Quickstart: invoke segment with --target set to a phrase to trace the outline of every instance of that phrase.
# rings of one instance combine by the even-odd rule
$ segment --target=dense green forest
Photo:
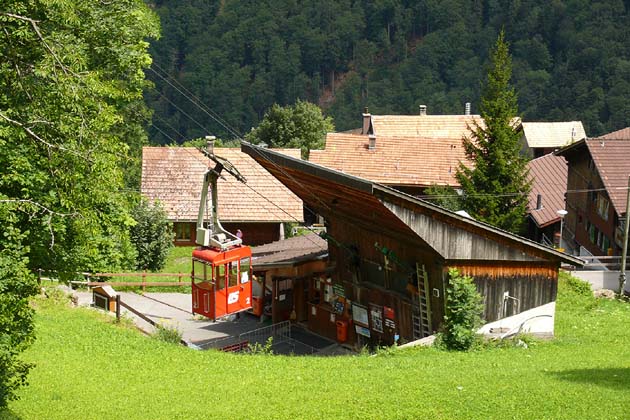
[[[154,144],[169,143],[210,133],[226,137],[242,134],[255,127],[272,104],[288,105],[300,99],[318,103],[333,120],[338,131],[359,127],[361,109],[367,105],[372,113],[415,113],[419,104],[427,104],[431,113],[463,113],[465,102],[473,102],[473,112],[478,112],[480,88],[488,58],[488,51],[503,26],[514,61],[513,81],[517,91],[522,117],[530,121],[583,120],[589,135],[597,135],[630,125],[630,0],[538,0],[324,0],[316,2],[292,0],[158,0],[152,5],[162,21],[162,37],[150,47],[155,62],[147,74],[156,87],[145,95],[148,105],[155,110],[150,136]],[[202,112],[193,102],[203,103],[207,108]],[[212,118],[216,113],[223,118],[222,125]]]

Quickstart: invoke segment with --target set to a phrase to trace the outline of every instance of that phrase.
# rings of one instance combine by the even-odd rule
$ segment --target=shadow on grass
[[[549,373],[559,379],[573,382],[584,383],[616,388],[630,389],[630,368],[608,368],[604,369],[577,369],[552,372]]]
[[[21,418],[10,410],[9,410],[5,408],[0,408],[0,420],[20,420]]]

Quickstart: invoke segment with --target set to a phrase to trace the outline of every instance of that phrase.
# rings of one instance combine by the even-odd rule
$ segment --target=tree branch
[[[66,148],[62,146],[53,144],[45,140],[38,135],[32,130],[21,122],[14,120],[10,118],[1,112],[0,113],[0,117],[6,121],[16,126],[22,128],[26,132],[28,136],[35,140],[40,142],[50,148],[55,148],[59,150],[74,154],[82,158],[87,159],[87,157],[80,153],[74,150]]]
[[[23,16],[11,13],[6,12],[2,12],[1,14],[15,19],[24,21],[30,23],[30,24],[35,32],[47,51],[49,52],[65,74],[68,74],[69,72],[68,68],[64,65],[53,50],[48,44],[44,38],[40,30],[38,25],[39,21]]]

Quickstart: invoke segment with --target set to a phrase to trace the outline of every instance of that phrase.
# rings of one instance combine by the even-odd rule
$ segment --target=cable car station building
[[[427,336],[438,330],[444,315],[445,296],[449,268],[457,268],[463,274],[472,276],[484,300],[484,318],[488,323],[556,300],[560,264],[582,265],[581,260],[475,220],[461,216],[388,187],[243,142],[242,149],[314,210],[325,219],[329,258],[326,272],[302,279],[305,283],[293,297],[296,307],[303,308],[297,318],[318,334],[351,345],[388,345],[393,343],[395,335],[407,342]]]

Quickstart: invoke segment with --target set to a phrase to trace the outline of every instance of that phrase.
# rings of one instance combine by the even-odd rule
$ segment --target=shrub
[[[258,354],[273,355],[273,337],[268,337],[265,344],[256,343],[252,344],[248,344],[248,349],[247,349],[250,354]]]
[[[156,326],[156,331],[153,337],[158,340],[170,343],[179,344],[182,339],[182,332],[176,326],[163,323],[157,323]]]
[[[458,350],[463,351],[468,350],[474,345],[477,340],[476,330],[482,325],[481,315],[483,308],[482,299],[477,291],[472,278],[468,276],[462,276],[457,269],[449,269],[449,285],[447,289],[446,303],[443,330],[439,337],[438,343],[450,350]]]

